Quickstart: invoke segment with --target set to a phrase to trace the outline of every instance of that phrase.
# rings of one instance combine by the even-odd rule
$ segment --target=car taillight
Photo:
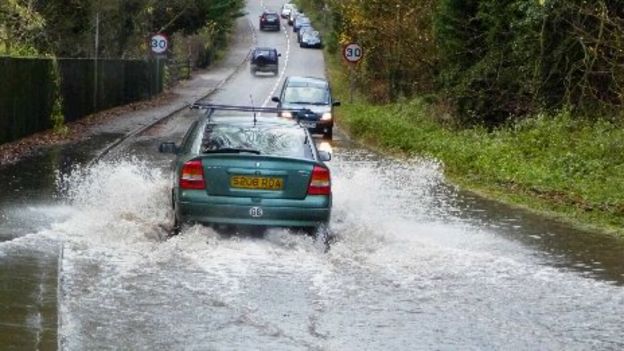
[[[311,180],[308,189],[308,195],[331,195],[331,187],[330,172],[327,168],[319,166],[314,166],[312,173]]]
[[[185,163],[182,168],[180,178],[179,184],[181,189],[205,189],[205,185],[204,174],[202,163],[200,160],[192,160]]]

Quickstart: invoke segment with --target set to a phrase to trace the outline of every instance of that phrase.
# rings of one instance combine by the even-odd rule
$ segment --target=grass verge
[[[526,119],[512,126],[492,131],[478,128],[458,129],[445,125],[439,113],[432,105],[418,98],[403,102],[380,106],[370,104],[356,94],[350,104],[347,70],[334,55],[326,55],[329,76],[335,93],[343,102],[337,113],[337,123],[353,137],[383,151],[405,155],[419,155],[432,157],[443,162],[445,174],[450,181],[483,196],[532,210],[583,229],[604,232],[624,237],[624,130],[616,123],[605,121],[593,122],[573,117],[566,111],[553,115],[541,115]]]

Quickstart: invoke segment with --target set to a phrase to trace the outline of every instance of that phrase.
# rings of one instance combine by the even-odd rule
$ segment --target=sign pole
[[[169,45],[167,36],[163,33],[158,33],[151,36],[150,41],[150,47],[152,52],[155,56],[156,60],[156,84],[157,88],[156,95],[161,92],[159,90],[161,86],[160,83],[161,76],[160,67],[160,61],[162,57],[166,55]]]
[[[349,74],[349,82],[350,80],[349,87],[349,103],[353,103],[353,94],[355,87],[355,78],[354,65],[352,64],[350,65]]]
[[[157,85],[156,94],[154,95],[158,95],[160,92],[160,55],[156,55],[156,87]]]
[[[353,96],[355,88],[355,66],[361,59],[363,55],[363,49],[359,44],[355,43],[348,43],[343,49],[343,56],[346,61],[350,64],[349,73],[349,102],[352,103],[353,101]]]
[[[94,78],[93,101],[93,113],[97,112],[98,104],[98,94],[99,96],[98,87],[98,58],[99,54],[98,50],[99,46],[99,35],[100,15],[99,10],[96,14],[95,32],[94,45]]]

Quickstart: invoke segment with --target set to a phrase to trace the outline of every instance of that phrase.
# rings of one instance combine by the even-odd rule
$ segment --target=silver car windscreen
[[[288,86],[284,92],[283,103],[292,104],[310,104],[325,105],[329,104],[329,91],[325,88],[321,87],[309,86]]]
[[[319,39],[320,39],[319,33],[315,31],[308,31],[303,34],[303,36],[304,40]]]

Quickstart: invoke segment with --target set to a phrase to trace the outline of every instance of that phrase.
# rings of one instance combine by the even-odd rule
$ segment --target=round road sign
[[[343,50],[343,55],[345,59],[349,62],[353,63],[357,63],[362,57],[363,55],[363,51],[362,47],[358,44],[354,43],[349,43],[351,44],[346,45]]]
[[[166,36],[162,34],[156,34],[151,37],[150,42],[150,47],[152,51],[153,52],[157,54],[161,54],[166,52],[168,48],[168,40]]]

